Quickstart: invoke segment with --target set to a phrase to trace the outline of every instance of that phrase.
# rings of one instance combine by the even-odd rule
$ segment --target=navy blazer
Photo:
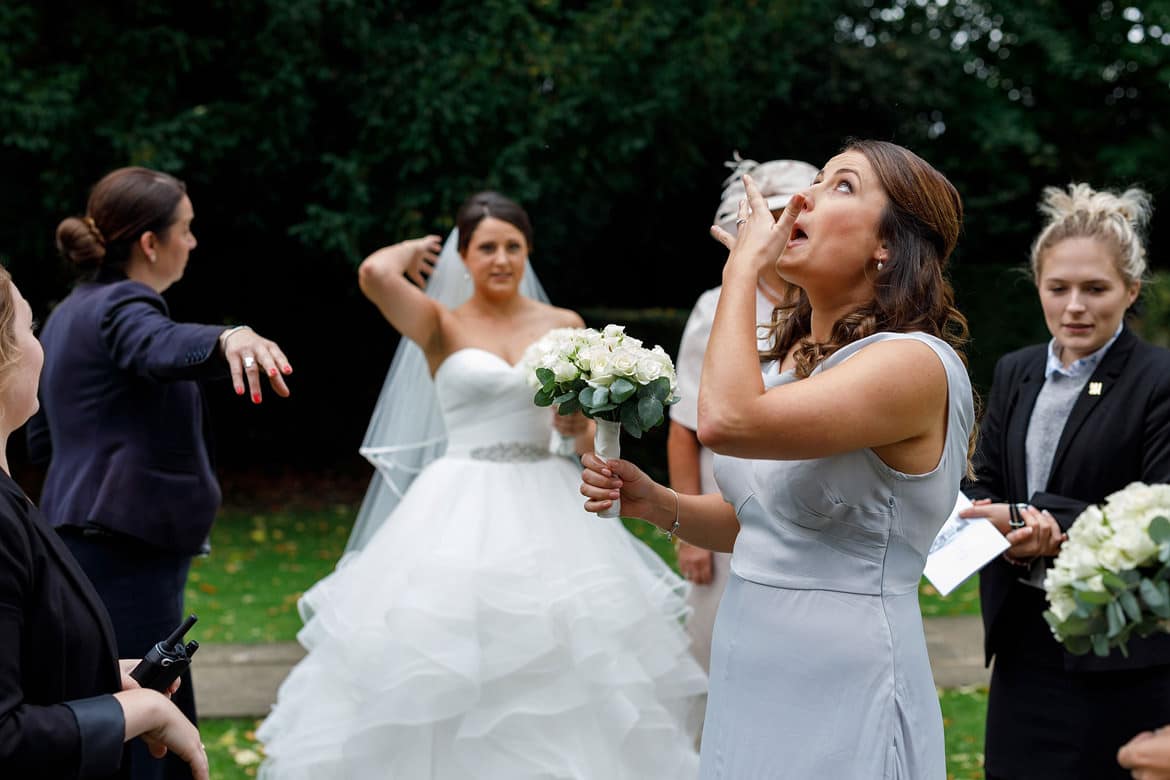
[[[149,286],[123,278],[115,281],[82,283],[53,310],[40,336],[46,356],[40,384],[41,411],[28,423],[29,455],[35,461],[50,460],[40,504],[51,525],[98,529],[126,535],[167,550],[196,554],[203,550],[221,499],[205,433],[205,408],[198,380],[228,375],[228,364],[218,355],[217,340],[224,327],[173,322],[164,299]]]
[[[1046,489],[1027,495],[1025,439],[1036,399],[1044,384],[1048,344],[1034,345],[1009,354],[998,361],[975,456],[976,479],[962,488],[971,499],[988,498],[997,502],[1026,502],[1050,512],[1066,532],[1083,510],[1133,482],[1170,483],[1170,351],[1145,343],[1126,326],[1101,361],[1075,403],[1057,445]],[[987,662],[1014,635],[1052,643],[1052,655],[1057,655],[1056,644],[1041,616],[1039,590],[1018,582],[1023,569],[996,558],[980,572],[980,590]],[[1063,655],[1065,668],[1072,670],[1140,668],[1170,663],[1170,634],[1130,640],[1128,660],[1116,650],[1108,657]]]
[[[112,626],[100,599],[71,554],[17,485],[0,471],[0,778],[105,778],[117,776],[122,763],[125,723],[122,708],[111,694],[122,688]]]

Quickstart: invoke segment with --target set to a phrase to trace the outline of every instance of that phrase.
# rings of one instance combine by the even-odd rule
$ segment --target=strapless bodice
[[[447,456],[515,460],[527,449],[534,455],[542,450],[547,456],[552,412],[534,404],[534,392],[527,382],[526,367],[509,363],[497,354],[478,348],[462,348],[449,355],[439,367],[434,376],[436,391],[448,435]]]

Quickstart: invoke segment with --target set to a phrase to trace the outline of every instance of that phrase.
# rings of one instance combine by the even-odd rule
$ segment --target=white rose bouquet
[[[1106,656],[1115,646],[1127,655],[1126,644],[1133,635],[1144,637],[1170,626],[1170,490],[1170,485],[1149,485],[1136,482],[1108,496],[1103,506],[1091,506],[1082,513],[1068,531],[1068,538],[1043,582],[1050,608],[1043,613],[1055,636],[1073,653],[1084,654],[1091,649],[1097,656]]]
[[[556,405],[560,414],[570,414],[580,411],[596,421],[595,450],[602,458],[617,458],[620,453],[619,437],[622,427],[637,438],[664,420],[665,408],[676,401],[677,380],[672,359],[659,345],[649,350],[639,340],[626,335],[623,326],[609,324],[603,330],[562,328],[551,331],[526,351],[523,362],[532,369],[528,379],[536,392],[534,401],[539,406]],[[616,501],[612,508],[603,512],[603,516],[616,517],[621,509]]]

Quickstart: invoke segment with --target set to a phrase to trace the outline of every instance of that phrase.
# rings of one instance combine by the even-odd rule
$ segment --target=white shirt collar
[[[1055,338],[1050,341],[1044,379],[1049,380],[1055,374],[1074,379],[1091,375],[1107,352],[1117,339],[1123,330],[1124,322],[1121,322],[1113,335],[1102,347],[1093,353],[1077,360],[1065,367],[1060,358]]]

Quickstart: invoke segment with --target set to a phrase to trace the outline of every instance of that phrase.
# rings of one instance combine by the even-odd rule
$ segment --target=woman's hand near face
[[[778,219],[773,218],[766,201],[750,176],[745,174],[743,178],[747,197],[740,205],[737,221],[738,235],[734,236],[716,225],[711,228],[711,234],[731,251],[724,272],[739,270],[757,275],[766,267],[773,266],[782,254],[791,236],[795,222],[804,208],[805,200],[803,193],[794,194]]]
[[[436,235],[429,235],[424,237],[405,241],[400,244],[407,256],[405,267],[403,271],[408,278],[421,288],[425,288],[437,262],[439,253],[442,248],[442,242],[440,237]]]
[[[262,400],[262,389],[261,374],[266,375],[273,390],[281,397],[287,397],[291,394],[284,378],[293,372],[286,356],[275,342],[261,336],[247,327],[225,331],[220,340],[220,347],[229,365],[234,389],[237,395],[243,395],[247,388],[253,402],[257,404]]]

